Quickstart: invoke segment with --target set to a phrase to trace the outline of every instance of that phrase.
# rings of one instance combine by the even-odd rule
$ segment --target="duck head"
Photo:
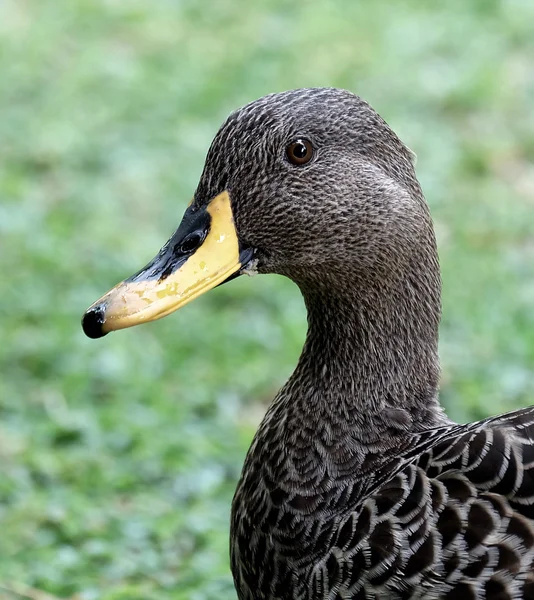
[[[430,289],[435,311],[439,312],[439,277],[431,219],[414,172],[411,153],[381,118],[365,101],[347,91],[323,88],[297,90],[265,96],[230,115],[213,140],[197,190],[176,232],[147,266],[109,291],[89,308],[83,318],[83,328],[88,337],[99,338],[108,332],[164,317],[206,291],[244,272],[277,273],[291,277],[304,291],[313,289],[327,295],[351,286],[360,296],[389,280],[396,281],[422,269],[409,267],[424,261],[427,280],[415,288]]]

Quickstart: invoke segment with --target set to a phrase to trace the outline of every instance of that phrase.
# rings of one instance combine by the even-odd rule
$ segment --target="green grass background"
[[[294,285],[277,277],[244,278],[214,291],[165,320],[93,341],[84,337],[78,322],[84,309],[111,286],[147,262],[171,234],[195,188],[210,140],[229,111],[266,93],[295,87],[328,85],[348,88],[368,99],[418,155],[418,172],[435,217],[443,270],[444,316],[441,331],[443,370],[442,398],[451,417],[464,421],[530,404],[534,396],[534,8],[532,0],[365,1],[218,0],[210,3],[191,0],[3,0],[0,11],[0,598],[225,600],[235,598],[227,557],[229,506],[247,447],[266,406],[295,364],[306,329],[302,302]]]

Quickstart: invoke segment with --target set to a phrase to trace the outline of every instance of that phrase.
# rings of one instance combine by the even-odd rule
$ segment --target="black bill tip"
[[[106,335],[108,333],[103,331],[103,326],[105,319],[104,310],[102,306],[96,306],[89,309],[84,315],[82,319],[82,327],[85,334],[92,339],[97,339]]]

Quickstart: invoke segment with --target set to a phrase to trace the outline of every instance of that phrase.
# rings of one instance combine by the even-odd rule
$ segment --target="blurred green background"
[[[84,337],[78,322],[84,309],[111,286],[146,263],[174,230],[195,188],[210,140],[229,111],[266,93],[302,86],[337,86],[350,89],[370,101],[418,156],[418,172],[435,217],[443,269],[444,315],[442,326],[443,400],[451,417],[464,422],[532,403],[534,393],[534,3],[530,0],[374,1],[263,2],[171,0],[3,0],[0,11],[0,598],[29,598],[221,600],[235,598],[227,557],[229,512],[232,495],[250,439],[269,402],[295,365],[305,333],[305,315],[298,291],[290,282],[274,277],[244,278],[218,289],[165,320],[92,341]]]

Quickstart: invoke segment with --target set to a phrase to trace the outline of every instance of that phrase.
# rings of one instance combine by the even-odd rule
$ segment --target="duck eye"
[[[303,165],[309,162],[313,155],[313,147],[310,141],[305,139],[298,139],[288,145],[286,149],[287,158],[293,165]]]

